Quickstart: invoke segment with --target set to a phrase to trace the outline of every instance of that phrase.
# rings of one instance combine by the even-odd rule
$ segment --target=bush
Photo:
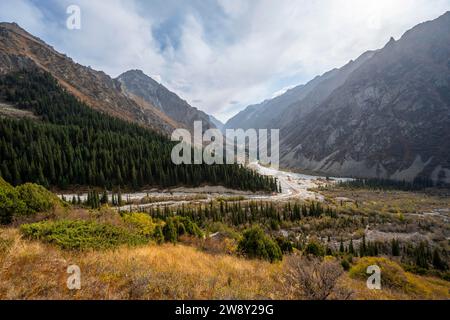
[[[116,247],[122,245],[136,245],[148,243],[148,239],[138,233],[132,232],[124,228],[111,225],[111,224],[92,222],[94,221],[71,221],[65,220],[53,222],[48,221],[22,225],[20,231],[27,239],[38,240],[57,245],[63,249],[75,250],[98,249],[107,249]]]
[[[348,260],[344,258],[343,260],[342,258],[341,264],[342,268],[346,271],[349,271],[351,266],[349,261]]]
[[[163,229],[164,238],[168,242],[174,243],[178,241],[179,236],[188,235],[201,238],[205,235],[203,233],[196,223],[194,223],[189,217],[183,217],[177,216],[175,217],[171,217],[166,220],[166,224]]]
[[[167,242],[176,243],[178,240],[178,231],[172,219],[169,219],[164,226],[163,231],[164,236],[164,240]]]
[[[0,177],[0,224],[8,224],[12,222],[14,215],[24,213],[26,210],[26,206],[24,202],[20,199],[19,194],[16,189],[7,183]]]
[[[155,241],[157,244],[161,244],[163,243],[165,239],[162,227],[160,226],[162,225],[157,225],[154,230],[153,237]]]
[[[239,242],[238,246],[238,250],[245,255],[250,258],[255,258],[264,259],[273,262],[277,261],[282,260],[282,253],[280,248],[277,243],[265,234],[263,230],[258,227],[254,227],[254,228],[246,230],[243,235],[243,238]]]
[[[323,246],[319,243],[315,241],[310,241],[306,246],[304,252],[308,255],[312,255],[318,257],[322,257],[325,255],[326,251]]]
[[[335,259],[324,259],[313,257],[306,258],[299,256],[289,256],[284,264],[283,277],[283,283],[287,296],[291,299],[321,300],[332,299],[346,300],[350,298],[351,292],[339,286],[338,283],[339,279],[343,273],[343,269]]]
[[[21,185],[15,188],[18,192],[20,199],[25,203],[26,207],[26,214],[34,214],[40,212],[44,212],[50,210],[55,207],[59,200],[55,195],[43,187],[35,184],[27,183],[28,184]]]
[[[30,184],[28,183],[15,188],[6,182],[0,177],[0,224],[8,224],[12,222],[15,216],[30,215],[47,211],[55,207],[60,201],[55,195],[41,186],[34,184]]]
[[[283,237],[278,237],[277,236],[276,241],[280,248],[283,254],[289,254],[293,253],[293,246],[291,241]]]
[[[123,221],[129,226],[137,232],[146,237],[151,237],[154,235],[155,229],[157,225],[149,215],[145,213],[127,213],[122,216]]]
[[[369,276],[366,272],[368,267],[372,265],[377,265],[381,270],[381,280],[382,286],[384,286],[395,289],[405,289],[408,285],[408,280],[404,271],[397,263],[386,258],[370,257],[366,257],[360,259],[350,270],[349,274],[352,277],[366,280]]]

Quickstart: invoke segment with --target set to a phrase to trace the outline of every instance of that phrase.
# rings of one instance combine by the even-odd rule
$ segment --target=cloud
[[[290,85],[292,86],[288,86],[281,89],[273,93],[272,97],[270,98],[272,99],[282,95],[288,91],[288,90],[292,89],[297,86],[295,85]]]
[[[323,0],[319,1],[297,0],[274,1],[270,0],[231,1],[227,0],[192,0],[188,1],[166,0],[140,1],[134,0],[17,0],[0,2],[0,19],[5,20],[15,20],[77,61],[116,76],[129,69],[141,69],[149,75],[159,75],[159,81],[196,106],[223,121],[247,105],[256,103],[279,94],[291,87],[305,82],[317,75],[344,64],[367,50],[380,48],[393,36],[397,39],[408,29],[421,22],[436,18],[450,8],[450,0]],[[82,10],[82,30],[76,32],[65,29],[65,8],[70,4],[78,4]]]
[[[0,22],[15,22],[20,23],[21,26],[30,30],[34,30],[35,32],[42,33],[44,28],[44,16],[42,12],[33,4],[28,1],[24,0],[18,0],[14,1],[0,1]]]

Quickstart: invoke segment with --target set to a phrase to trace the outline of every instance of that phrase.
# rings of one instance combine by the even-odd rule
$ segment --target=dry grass
[[[123,247],[116,250],[82,252],[64,251],[39,242],[33,242],[22,239],[16,229],[0,229],[0,299],[281,299],[286,297],[280,284],[280,277],[284,264],[272,264],[256,260],[248,260],[225,254],[209,254],[185,245],[151,245],[134,248]],[[402,292],[385,289],[381,291],[371,291],[366,288],[365,281],[350,278],[346,273],[340,278],[340,284],[354,291],[353,299],[449,299],[450,283],[445,281],[417,276],[406,273],[409,282],[414,283],[414,291]],[[71,291],[66,288],[67,276],[66,269],[74,263],[81,268],[81,291]]]
[[[341,202],[334,199],[341,197],[352,199],[353,201],[348,203],[344,203],[344,207],[355,208],[355,200],[359,205],[357,210],[365,210],[369,212],[400,213],[422,213],[444,208],[450,208],[450,198],[447,190],[435,190],[427,192],[412,192],[392,190],[390,191],[383,191],[360,189],[350,189],[338,187],[334,187],[319,191],[324,195],[329,202],[337,204]]]
[[[210,255],[199,251],[194,248],[180,245],[152,245],[136,248],[122,248],[112,251],[76,253],[62,251],[53,247],[36,242],[29,242],[21,239],[17,231],[13,229],[2,230],[2,239],[13,239],[9,249],[1,254],[0,287],[0,299],[7,299],[258,299],[275,298],[273,289],[275,285],[274,276],[282,266],[260,261],[251,261],[225,255]],[[78,291],[69,291],[66,287],[67,267],[73,264],[79,265],[82,273],[82,289]]]
[[[351,297],[360,300],[439,300],[446,300],[450,299],[450,283],[440,279],[428,277],[424,277],[406,273],[409,283],[413,285],[414,289],[409,289],[405,291],[394,290],[386,287],[382,287],[382,290],[369,290],[364,281],[353,279],[346,273],[341,279],[341,285],[352,289],[354,293]]]

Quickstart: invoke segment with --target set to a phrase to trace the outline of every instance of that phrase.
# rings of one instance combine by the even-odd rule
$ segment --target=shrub
[[[343,260],[342,258],[341,264],[342,268],[346,271],[349,271],[351,266],[349,261],[348,260],[344,258]]]
[[[49,210],[55,207],[59,200],[55,195],[43,187],[35,184],[27,183],[28,184],[21,185],[16,188],[20,198],[26,205],[26,214],[34,214],[40,212],[44,212]]]
[[[24,202],[19,198],[19,194],[16,189],[7,183],[0,177],[0,224],[8,224],[12,222],[14,215],[21,214],[26,211],[26,206]]]
[[[166,224],[163,230],[164,236],[167,242],[174,242],[178,241],[178,237],[183,235],[187,235],[201,238],[205,235],[203,233],[196,223],[192,221],[189,217],[175,216],[177,217],[171,217],[166,220]]]
[[[307,258],[299,256],[289,256],[284,266],[283,279],[283,284],[289,298],[294,299],[318,300],[335,299],[346,300],[350,298],[351,292],[338,286],[338,280],[343,273],[343,269],[336,260],[315,258]]]
[[[263,230],[258,227],[254,227],[254,228],[246,230],[243,235],[243,238],[239,242],[238,246],[238,250],[245,255],[250,258],[255,258],[264,259],[273,262],[277,261],[282,260],[282,253],[280,248],[277,243],[265,234]]]
[[[161,244],[163,243],[165,239],[162,227],[160,226],[162,225],[157,225],[154,230],[153,237],[155,241],[157,244]]]
[[[0,224],[8,224],[12,222],[15,216],[28,215],[47,211],[55,207],[60,201],[55,195],[41,186],[34,184],[30,184],[28,183],[15,188],[6,182],[0,177]]]
[[[56,245],[64,249],[75,250],[98,249],[107,249],[116,247],[122,245],[137,245],[147,243],[148,239],[138,233],[135,233],[123,228],[104,223],[99,223],[91,221],[73,221],[63,220],[54,222],[46,221],[37,223],[21,225],[20,231],[27,239],[38,240]]]
[[[278,237],[277,236],[276,241],[279,246],[281,250],[284,254],[289,254],[293,252],[293,247],[292,242],[287,239],[283,237]]]
[[[164,238],[165,241],[175,243],[178,241],[178,232],[176,227],[172,219],[168,219],[168,220],[164,226],[163,230]]]
[[[408,281],[405,273],[403,269],[397,263],[386,258],[370,257],[366,257],[360,259],[350,270],[349,274],[352,277],[366,280],[369,276],[366,272],[368,267],[372,265],[377,265],[381,270],[381,280],[382,286],[384,286],[395,289],[405,289],[408,285]]]
[[[317,257],[321,257],[325,255],[325,253],[326,253],[324,248],[321,244],[316,241],[312,240],[306,246],[304,252],[308,255],[312,255]]]
[[[129,226],[145,237],[150,237],[154,235],[155,229],[157,225],[149,215],[145,213],[127,213],[122,216],[123,221]]]

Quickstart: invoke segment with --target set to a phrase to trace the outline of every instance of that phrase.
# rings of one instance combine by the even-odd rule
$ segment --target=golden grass
[[[0,277],[0,299],[243,299],[276,298],[273,288],[276,284],[273,277],[282,266],[256,260],[247,260],[225,255],[212,255],[201,252],[194,248],[180,245],[152,245],[135,248],[122,248],[112,251],[75,253],[62,251],[54,247],[36,242],[31,242],[21,239],[17,231],[12,229],[3,229],[0,237],[14,240],[8,252],[2,254]],[[82,289],[78,291],[69,291],[66,286],[67,276],[67,267],[73,264],[79,265],[82,273],[81,277]]]
[[[4,244],[0,252],[0,299],[284,299],[280,283],[280,275],[283,267],[282,263],[274,264],[257,260],[248,260],[225,254],[218,255],[208,254],[190,246],[168,244],[160,246],[154,245],[133,248],[123,247],[117,250],[103,251],[77,252],[63,251],[55,247],[38,242],[27,241],[21,238],[16,228],[0,229],[0,239]],[[354,291],[353,299],[449,299],[449,282],[405,273],[414,289],[406,292],[394,291],[384,287],[382,291],[371,291],[366,288],[365,281],[350,278],[346,273],[340,280],[342,285]],[[67,289],[66,282],[69,275],[66,273],[67,267],[74,264],[81,268],[81,291],[71,291]]]
[[[450,299],[450,284],[444,280],[435,278],[418,276],[410,273],[405,273],[411,286],[405,291],[394,290],[386,287],[382,287],[382,290],[369,290],[367,287],[365,282],[358,279],[353,279],[347,273],[343,276],[340,282],[342,286],[352,289],[353,293],[352,298],[359,300],[446,300]]]

